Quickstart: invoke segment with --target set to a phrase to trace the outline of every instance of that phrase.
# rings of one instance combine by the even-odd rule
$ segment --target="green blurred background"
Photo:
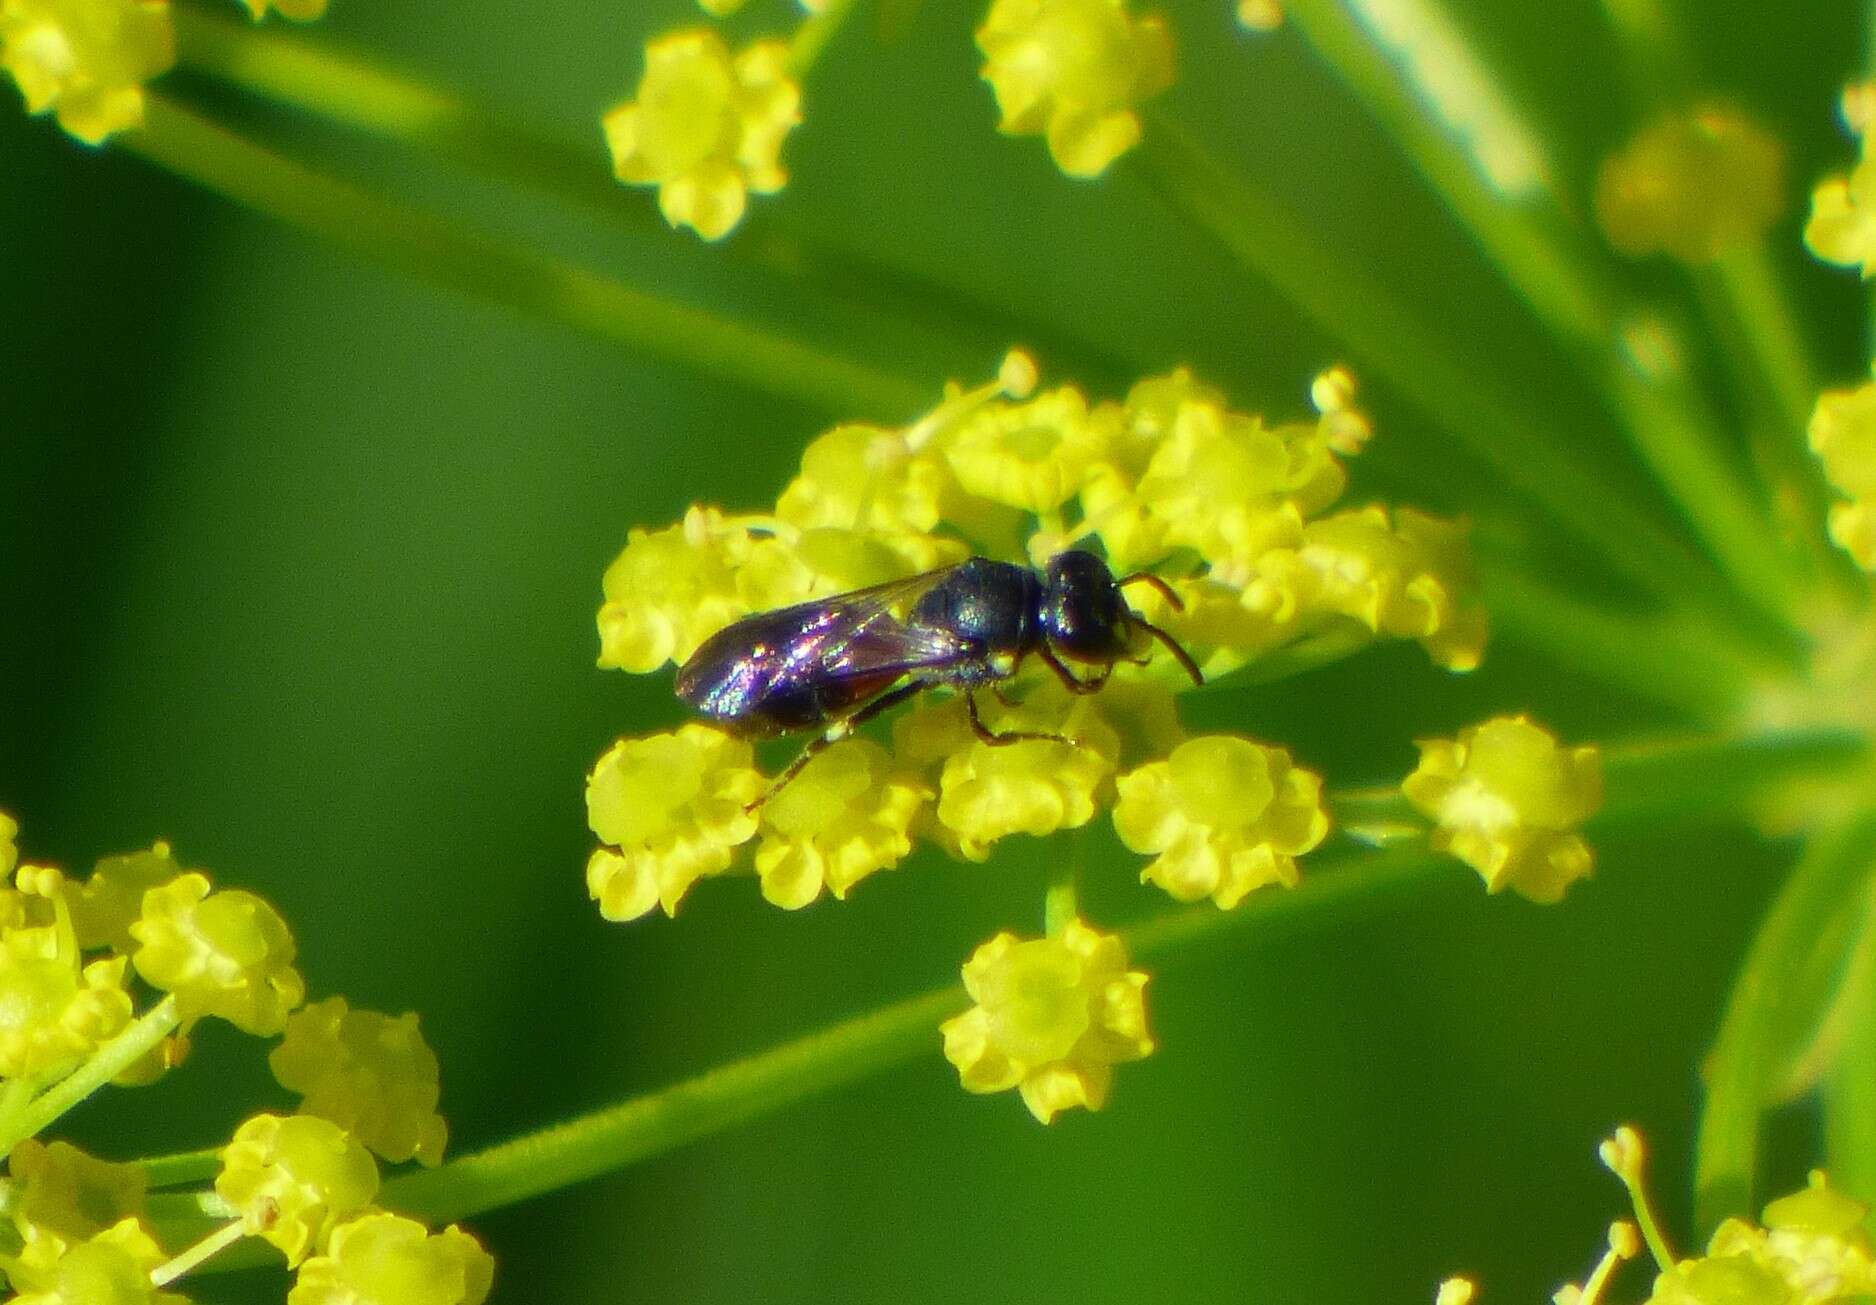
[[[839,418],[909,414],[818,411],[662,365],[466,297],[406,281],[223,203],[116,150],[88,151],[13,107],[0,109],[0,545],[0,806],[20,818],[26,855],[72,867],[164,836],[221,882],[266,894],[293,924],[313,993],[421,1016],[441,1059],[453,1150],[479,1147],[941,983],[996,928],[1037,926],[1045,842],[976,868],[921,857],[841,903],[779,913],[743,878],[702,885],[677,919],[607,926],[584,896],[582,774],[613,737],[679,721],[667,678],[595,670],[598,579],[633,524],[662,525],[698,499],[741,509],[773,499],[808,436]],[[1729,827],[1657,830],[1604,843],[1597,877],[1555,910],[1484,898],[1465,874],[1380,919],[1267,945],[1217,947],[1160,965],[1149,993],[1161,1052],[1121,1071],[1111,1109],[1038,1128],[1013,1097],[967,1098],[936,1051],[906,1068],[622,1173],[472,1221],[498,1258],[498,1301],[1424,1300],[1446,1272],[1476,1272],[1494,1301],[1538,1299],[1586,1270],[1622,1200],[1593,1148],[1618,1121],[1642,1125],[1659,1155],[1657,1189],[1683,1241],[1696,1071],[1742,945],[1790,853]],[[987,376],[1007,343],[1035,345],[1047,371],[1113,394],[1146,371],[1188,361],[1251,410],[1303,412],[1309,376],[1344,353],[1172,217],[1125,169],[1095,185],[1060,177],[1037,141],[1000,138],[969,34],[981,7],[926,4],[883,40],[866,6],[824,59],[787,157],[794,179],[732,240],[810,234],[983,299],[1022,324],[935,333],[813,303],[677,233],[629,229],[456,178],[410,157],[174,80],[217,116],[364,178],[676,296],[772,324],[926,382]],[[1434,316],[1592,458],[1616,456],[1595,402],[1388,143],[1297,38],[1239,33],[1224,0],[1168,4],[1184,58],[1171,109],[1367,270]],[[1191,718],[1280,741],[1338,785],[1395,778],[1412,764],[1412,739],[1527,706],[1573,740],[1673,724],[1509,643],[1463,680],[1398,647],[1267,689],[1224,688],[1192,703]],[[594,117],[636,82],[643,38],[697,17],[687,5],[461,0],[449,10],[338,1],[309,38],[346,41],[562,131],[605,167]],[[1831,114],[1861,43],[1845,0],[1726,6],[1683,2],[1711,80],[1790,142],[1792,211],[1776,235],[1820,360],[1842,382],[1864,365],[1855,279],[1807,263],[1796,238],[1808,182],[1851,156]],[[1478,37],[1531,95],[1577,195],[1631,122],[1593,3],[1464,5]],[[277,1103],[258,1044],[213,1026],[186,1067],[155,1088],[100,1097],[69,1120],[72,1139],[115,1157],[213,1144],[260,1103]],[[1364,392],[1381,429],[1351,492],[1500,517],[1517,511],[1441,437],[1439,422],[1375,384]],[[1115,924],[1163,907],[1102,833],[1088,910]],[[1814,1153],[1803,1113],[1784,1122],[1773,1174],[1789,1185]],[[200,1299],[278,1299],[280,1280],[249,1276],[192,1287]],[[619,191],[619,208],[650,211],[649,193]],[[742,32],[784,12],[757,0]]]

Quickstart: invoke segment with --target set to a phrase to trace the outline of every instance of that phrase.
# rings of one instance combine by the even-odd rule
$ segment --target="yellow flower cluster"
[[[1848,174],[1828,177],[1814,189],[1803,240],[1819,259],[1838,265],[1859,268],[1864,279],[1876,275],[1876,156],[1871,153],[1870,106],[1876,103],[1876,91],[1867,83],[1846,88],[1843,99],[1844,121],[1861,142],[1860,159]]]
[[[1496,718],[1461,731],[1456,740],[1420,740],[1420,765],[1400,785],[1408,800],[1436,823],[1430,839],[1435,849],[1452,854],[1478,870],[1491,893],[1509,887],[1534,902],[1556,902],[1573,882],[1590,874],[1594,858],[1587,843],[1574,831],[1600,807],[1602,790],[1600,753],[1594,746],[1563,748],[1549,732],[1522,716]]]
[[[269,1061],[280,1083],[304,1097],[296,1116],[259,1115],[245,1122],[224,1149],[215,1191],[239,1216],[210,1242],[247,1234],[269,1241],[301,1270],[289,1300],[307,1303],[476,1305],[487,1294],[492,1270],[487,1253],[456,1228],[439,1234],[369,1207],[379,1187],[373,1152],[390,1160],[440,1161],[446,1129],[439,1115],[437,1061],[409,1015],[394,1019],[331,999],[295,1012],[305,994],[288,928],[271,906],[248,892],[213,889],[205,874],[182,867],[167,844],[101,860],[82,882],[43,865],[17,864],[17,824],[0,814],[0,901],[0,1076],[22,1088],[45,1089],[132,1027],[131,973],[172,997],[176,1027],[213,1015],[258,1035],[285,1034]],[[184,1298],[157,1290],[151,1272],[168,1260],[145,1224],[143,1169],[103,1163],[64,1143],[27,1138],[8,1155],[12,1254],[0,1254],[0,1265],[21,1300],[63,1305],[76,1301],[168,1305]],[[146,1082],[180,1061],[187,1042],[180,1032],[117,1077],[120,1083]]]
[[[0,67],[14,79],[31,114],[53,111],[64,131],[89,144],[99,144],[112,133],[141,125],[144,115],[144,85],[174,64],[174,40],[168,0],[0,0]]]
[[[1876,383],[1866,383],[1854,389],[1825,392],[1818,398],[1809,425],[1810,447],[1823,463],[1825,474],[1832,486],[1850,501],[1831,505],[1828,521],[1830,537],[1866,570],[1876,572]]]
[[[1783,148],[1777,137],[1729,104],[1705,104],[1660,116],[1601,165],[1595,195],[1596,218],[1611,246],[1632,257],[1662,252],[1689,264],[1708,262],[1765,234],[1783,209]]]
[[[1113,1064],[1145,1058],[1155,1046],[1147,1030],[1143,992],[1148,975],[1129,969],[1121,940],[1071,920],[1057,935],[1024,941],[1004,932],[978,948],[961,972],[974,1007],[941,1026],[945,1055],[958,1070],[964,1089],[978,1094],[1017,1089],[1031,1113],[1046,1125],[1062,1110],[1079,1107],[1099,1110],[1109,1095]]]
[[[788,73],[788,46],[779,40],[758,41],[734,54],[718,33],[708,28],[691,28],[656,38],[645,46],[645,68],[634,98],[609,110],[601,121],[617,177],[625,183],[658,186],[660,209],[671,226],[688,225],[706,240],[721,239],[741,221],[749,193],[766,194],[780,190],[787,179],[778,159],[784,138],[800,120],[800,88]]]
[[[1094,178],[1139,141],[1142,127],[1135,107],[1172,84],[1174,55],[1170,32],[1158,16],[1134,17],[1128,11],[1128,0],[994,0],[976,39],[985,59],[981,76],[991,85],[1001,114],[999,130],[1011,135],[1044,135],[1055,163],[1067,175]]]
[[[1314,639],[1414,638],[1452,669],[1476,664],[1485,634],[1482,611],[1471,597],[1461,528],[1409,510],[1336,507],[1346,479],[1342,464],[1372,433],[1343,369],[1317,378],[1314,418],[1272,425],[1230,409],[1221,395],[1183,370],[1138,382],[1122,402],[1092,400],[1073,385],[1039,391],[1033,362],[1013,353],[995,384],[951,391],[937,407],[901,428],[844,424],[813,440],[770,514],[733,515],[700,505],[667,529],[635,530],[604,575],[599,664],[643,673],[686,660],[715,631],[749,614],[926,572],[976,554],[1040,564],[1068,547],[1098,547],[1118,573],[1151,569],[1167,579],[1183,610],[1142,584],[1127,591],[1145,618],[1169,631],[1214,678],[1280,648]],[[993,746],[973,731],[962,699],[925,697],[896,716],[890,749],[858,738],[834,742],[773,797],[749,743],[702,723],[616,743],[587,780],[588,822],[602,845],[588,861],[588,890],[612,920],[675,909],[696,880],[736,870],[746,843],[768,899],[795,908],[899,863],[920,838],[964,859],[983,860],[1000,839],[1081,827],[1109,808],[1128,846],[1155,857],[1144,877],[1184,901],[1207,896],[1227,907],[1261,884],[1295,882],[1295,860],[1326,835],[1319,782],[1278,750],[1233,737],[1185,740],[1173,702],[1186,677],[1169,655],[1120,664],[1100,693],[1074,694],[1033,665],[1004,692],[976,695],[989,730],[1050,736]]]
[[[329,0],[243,0],[256,22],[264,17],[270,8],[287,18],[302,22],[315,20],[324,16]]]

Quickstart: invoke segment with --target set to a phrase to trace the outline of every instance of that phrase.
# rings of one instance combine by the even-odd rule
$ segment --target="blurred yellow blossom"
[[[1318,776],[1294,767],[1288,753],[1233,736],[1209,735],[1183,742],[1165,759],[1120,776],[1113,820],[1122,842],[1133,851],[1157,856],[1142,872],[1142,881],[1156,884],[1178,900],[1190,902],[1209,897],[1221,908],[1233,907],[1254,889],[1273,882],[1292,887],[1298,879],[1294,857],[1317,847],[1329,830]]]
[[[263,1113],[245,1121],[221,1152],[221,1170],[215,1181],[216,1193],[238,1211],[248,1234],[263,1238],[282,1252],[291,1267],[321,1244],[332,1225],[367,1207],[378,1191],[378,1169],[363,1145],[332,1121],[307,1115],[287,1117]]]
[[[1096,177],[1139,140],[1142,127],[1135,107],[1172,84],[1174,47],[1166,24],[1157,16],[1133,17],[1125,0],[994,0],[976,39],[986,59],[981,76],[991,84],[1002,116],[998,129],[1012,135],[1045,135],[1052,157],[1065,174],[1081,177]]]
[[[51,1232],[70,1241],[83,1241],[126,1219],[143,1215],[147,1180],[142,1165],[111,1163],[91,1156],[63,1141],[43,1142],[29,1137],[16,1144],[7,1158],[7,1172],[13,1186],[11,1214],[16,1223]]]
[[[0,1267],[16,1294],[9,1298],[10,1305],[189,1305],[183,1296],[158,1290],[150,1274],[168,1258],[157,1243],[135,1218],[127,1218],[80,1241],[30,1228],[23,1246],[15,1254],[0,1254]]]
[[[17,83],[29,113],[55,112],[61,127],[73,136],[94,146],[114,132],[141,125],[144,115],[144,85],[174,64],[174,41],[168,0],[0,0],[0,65]]]
[[[1155,1046],[1147,1031],[1143,992],[1148,975],[1129,970],[1121,941],[1073,920],[1056,936],[1024,941],[1004,932],[978,948],[963,968],[963,982],[975,1006],[942,1026],[945,1056],[957,1067],[964,1089],[983,1094],[1017,1088],[1030,1111],[1045,1125],[1060,1111],[1075,1107],[1099,1109],[1108,1097],[1114,1064],[1144,1058]]]
[[[1854,136],[1861,137],[1867,134],[1872,121],[1876,119],[1876,81],[1865,81],[1853,82],[1845,86],[1841,94],[1839,104],[1840,115],[1847,130]]]
[[[1283,25],[1284,17],[1281,0],[1237,0],[1235,11],[1238,24],[1246,30],[1260,33],[1274,31]]]
[[[1703,263],[1762,237],[1783,210],[1783,147],[1776,137],[1734,107],[1713,103],[1663,115],[1648,125],[1600,167],[1595,195],[1596,215],[1605,236],[1616,249],[1633,257],[1662,252],[1688,263]]]
[[[1827,480],[1851,502],[1831,505],[1828,526],[1832,539],[1853,556],[1863,569],[1876,571],[1876,383],[1866,383],[1852,390],[1829,391],[1818,397],[1809,425],[1809,446],[1822,461]]]
[[[10,875],[18,862],[17,838],[19,829],[18,822],[5,812],[0,812],[0,879]]]
[[[699,8],[713,18],[724,18],[732,16],[744,7],[746,0],[699,0]]]
[[[303,22],[315,20],[324,16],[329,0],[243,0],[253,17],[257,22],[271,9],[290,19]]]
[[[1570,883],[1591,873],[1592,852],[1575,830],[1601,805],[1602,791],[1600,752],[1593,745],[1565,749],[1545,730],[1522,717],[1499,717],[1461,731],[1456,740],[1419,740],[1420,763],[1400,787],[1414,806],[1435,821],[1431,844],[1477,869],[1491,893],[1509,886],[1534,902],[1559,901]]]
[[[646,67],[634,99],[616,106],[604,116],[603,127],[618,179],[633,184],[657,185],[661,210],[670,225],[689,225],[707,240],[720,239],[736,226],[744,214],[748,193],[774,193],[787,181],[778,157],[785,136],[800,120],[800,90],[787,73],[788,47],[783,41],[761,40],[734,54],[715,30],[695,27],[650,40],[645,49]]]
[[[1476,1294],[1476,1285],[1469,1280],[1461,1277],[1453,1277],[1442,1281],[1437,1289],[1435,1305],[1470,1305]]]
[[[213,891],[207,878],[192,871],[144,894],[141,918],[128,927],[138,946],[133,955],[138,974],[147,982],[174,995],[185,1024],[203,1016],[217,1016],[250,1033],[267,1037],[283,1030],[287,1014],[304,999],[304,981],[294,967],[295,945],[286,924],[269,903],[242,890]]]
[[[767,790],[767,780],[753,767],[751,745],[703,724],[689,724],[672,733],[619,741],[597,763],[587,782],[588,824],[604,845],[589,859],[588,890],[609,920],[635,919],[659,905],[671,915],[696,879],[728,870],[735,848],[754,837],[759,820],[748,808]]]
[[[1813,189],[1810,214],[1804,230],[1805,244],[1818,258],[1834,264],[1859,268],[1865,280],[1876,275],[1876,156],[1870,152],[1867,136],[1861,159],[1847,175],[1828,177]]]
[[[438,1060],[420,1032],[414,1012],[393,1018],[375,1011],[350,1009],[342,996],[307,1005],[288,1018],[281,1042],[269,1053],[269,1065],[278,1083],[303,1097],[298,1112],[330,1120],[387,1161],[400,1162],[414,1157],[427,1166],[441,1163],[448,1128],[436,1109],[440,1095]]]
[[[754,859],[765,899],[792,910],[818,899],[823,888],[839,899],[864,877],[895,865],[911,851],[911,826],[932,793],[917,775],[896,769],[890,752],[868,740],[848,739],[826,749],[811,760],[787,787],[761,807],[761,842]]]
[[[368,1211],[334,1227],[323,1251],[302,1263],[286,1305],[481,1305],[493,1284],[494,1262],[473,1237],[454,1226],[434,1235],[412,1219],[381,1211]]]

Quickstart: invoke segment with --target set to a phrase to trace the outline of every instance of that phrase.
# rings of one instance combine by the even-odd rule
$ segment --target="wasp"
[[[1127,605],[1121,589],[1134,584],[1150,585],[1177,610],[1183,605],[1163,579],[1143,572],[1116,579],[1102,558],[1080,549],[1058,553],[1042,571],[980,557],[884,584],[753,615],[727,627],[702,643],[676,674],[676,695],[708,720],[741,737],[759,738],[821,729],[750,810],[779,792],[817,752],[881,713],[928,689],[947,686],[963,696],[972,730],[987,744],[1005,745],[1029,739],[1071,741],[1056,734],[989,730],[979,713],[974,691],[1012,678],[1031,653],[1040,659],[1074,695],[1098,692],[1118,662],[1146,663],[1137,650],[1142,634],[1163,644],[1196,685],[1205,682],[1197,664],[1170,634],[1144,620]],[[1092,669],[1077,676],[1070,664]]]

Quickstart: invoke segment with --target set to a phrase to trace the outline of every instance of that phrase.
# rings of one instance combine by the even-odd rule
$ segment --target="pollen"
[[[766,791],[768,781],[753,766],[750,745],[702,724],[690,724],[673,733],[620,741],[599,760],[587,781],[588,824],[604,845],[588,860],[588,889],[606,919],[635,919],[659,905],[671,915],[697,879],[729,870],[737,848],[756,834],[758,820],[747,808]]]
[[[604,116],[603,127],[617,177],[625,183],[658,187],[660,209],[671,226],[688,225],[707,241],[721,239],[741,221],[749,195],[779,192],[787,178],[778,158],[784,138],[800,121],[800,89],[787,74],[788,47],[784,42],[764,39],[734,53],[712,28],[691,28],[654,39],[645,47],[645,70],[633,100],[618,105]]]
[[[811,760],[791,783],[761,809],[762,830],[754,863],[766,900],[792,910],[816,901],[823,889],[842,900],[857,882],[876,872],[894,866],[912,850],[912,826],[931,796],[931,789],[918,775],[898,770],[888,750],[867,740],[850,739],[828,748]]]
[[[1330,829],[1318,776],[1294,766],[1287,752],[1234,736],[1214,735],[1192,739],[1179,745],[1166,760],[1146,765],[1120,777],[1113,820],[1121,841],[1133,851],[1156,856],[1140,876],[1182,902],[1211,898],[1222,910],[1234,906],[1254,889],[1274,883],[1292,887],[1299,879],[1295,858],[1319,845]]]
[[[176,59],[168,0],[0,0],[0,66],[16,81],[29,113],[53,112],[64,131],[93,146],[115,132],[140,125],[144,119],[144,85],[171,67]]]
[[[1146,1026],[1144,990],[1148,975],[1129,969],[1120,939],[1073,920],[1055,937],[1025,940],[1004,932],[978,948],[963,968],[963,982],[975,1006],[942,1026],[944,1050],[968,1092],[987,1093],[1017,1089],[1032,1114],[1045,1125],[1065,1108],[1101,1109],[1109,1095],[1114,1064],[1145,1058],[1155,1048]]]
[[[1510,887],[1533,902],[1559,901],[1571,883],[1590,874],[1593,862],[1590,846],[1575,832],[1602,804],[1601,754],[1594,746],[1563,748],[1549,732],[1522,716],[1500,717],[1461,731],[1456,740],[1421,740],[1419,766],[1402,784],[1402,791],[1415,807],[1435,821],[1430,843],[1477,869],[1491,893]]]
[[[975,39],[985,58],[981,76],[992,86],[1001,115],[999,130],[1010,135],[1044,135],[1056,165],[1071,177],[1097,177],[1139,141],[1142,130],[1136,107],[1169,86],[1173,80],[1174,48],[1167,26],[1158,16],[1134,17],[1125,0],[995,0]]]
[[[1665,115],[1645,127],[1620,151],[1604,161],[1598,175],[1595,202],[1597,220],[1610,244],[1629,257],[1663,253],[1690,264],[1705,263],[1762,237],[1783,210],[1783,147],[1775,136],[1734,107],[1715,103]]]

